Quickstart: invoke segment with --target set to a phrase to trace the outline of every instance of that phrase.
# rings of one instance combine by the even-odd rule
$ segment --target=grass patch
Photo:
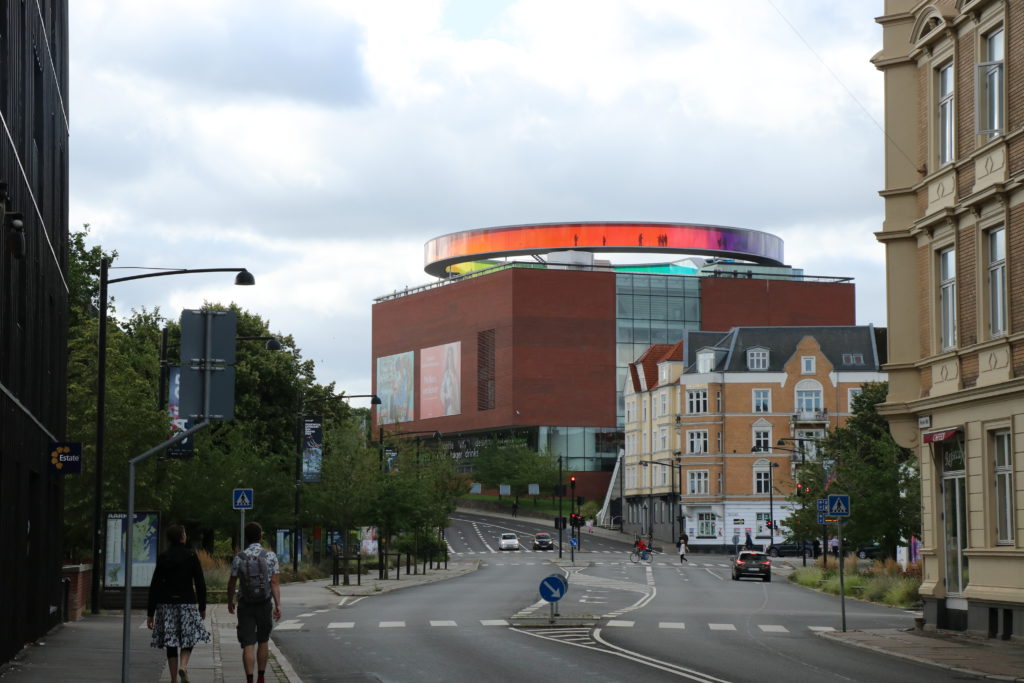
[[[875,561],[865,572],[844,570],[843,581],[846,595],[898,607],[910,608],[920,603],[919,589],[921,582],[919,568],[912,566],[906,571],[892,559]],[[835,558],[829,558],[824,566],[819,562],[818,566],[797,568],[790,576],[790,580],[800,585],[821,590],[836,595],[840,593],[838,563]],[[844,567],[850,567],[848,563],[844,560]]]
[[[795,570],[792,574],[790,580],[800,585],[808,587],[817,588],[820,584],[825,573],[819,567],[802,567]]]

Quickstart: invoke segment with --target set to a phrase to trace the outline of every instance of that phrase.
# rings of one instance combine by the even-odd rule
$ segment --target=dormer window
[[[758,348],[747,350],[747,368],[751,371],[762,371],[768,369],[769,361],[769,353],[767,349]]]
[[[713,371],[715,363],[715,355],[713,351],[700,351],[697,356],[697,373],[709,373]]]
[[[801,359],[801,374],[815,374],[815,357],[811,356],[802,356]]]

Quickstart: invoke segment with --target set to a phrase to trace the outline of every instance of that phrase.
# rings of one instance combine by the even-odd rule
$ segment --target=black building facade
[[[66,0],[0,0],[0,179],[0,434],[0,602],[6,614],[0,621],[0,662],[10,660],[24,645],[44,635],[60,619],[63,516],[63,481],[50,464],[51,441],[65,440],[66,417],[68,284],[67,279],[68,217],[68,14]]]

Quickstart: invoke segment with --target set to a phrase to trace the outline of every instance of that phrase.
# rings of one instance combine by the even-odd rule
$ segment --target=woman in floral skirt
[[[151,646],[166,649],[171,683],[177,683],[179,675],[182,683],[190,683],[187,668],[191,652],[197,642],[210,642],[210,635],[204,624],[206,605],[206,585],[200,561],[195,551],[186,545],[187,536],[184,527],[172,524],[166,531],[166,537],[170,545],[158,558],[150,586],[147,613],[147,627],[153,631]]]

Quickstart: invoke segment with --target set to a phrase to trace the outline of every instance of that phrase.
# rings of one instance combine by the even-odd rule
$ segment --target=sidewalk
[[[0,679],[5,683],[73,683],[83,681],[121,681],[123,613],[110,611],[95,615],[88,614],[78,621],[58,625],[44,638],[28,646],[11,661],[0,666]],[[206,625],[212,636],[211,643],[199,644],[194,650],[188,668],[193,683],[243,683],[245,679],[240,647],[235,634],[235,616],[229,613],[225,604],[212,604],[207,606]],[[376,572],[362,576],[361,586],[354,575],[350,577],[351,585],[332,586],[330,579],[281,585],[282,601],[287,607],[291,595],[310,590],[323,590],[325,595],[372,595],[461,576],[476,570],[480,564],[478,560],[449,561],[447,569],[430,569],[424,574],[420,565],[418,574],[406,575],[404,564],[397,580],[393,569],[386,580],[378,580]],[[151,632],[146,627],[145,610],[132,610],[131,681],[171,681],[164,650],[150,647]],[[276,648],[272,636],[266,678],[269,683],[302,683],[285,656]]]

